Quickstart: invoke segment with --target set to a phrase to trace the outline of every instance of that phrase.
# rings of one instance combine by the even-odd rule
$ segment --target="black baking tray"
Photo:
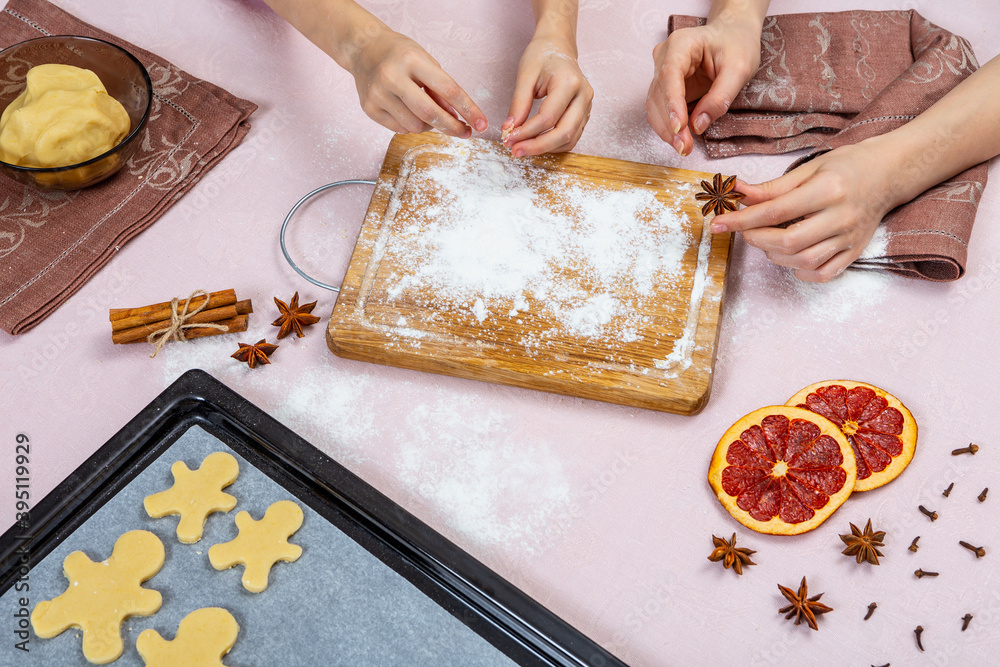
[[[315,447],[202,370],[189,370],[171,385],[31,510],[27,531],[16,524],[0,537],[0,597],[25,573],[23,567],[33,568],[143,471],[191,427],[197,426],[216,438],[317,513],[518,665],[616,666],[624,663]]]

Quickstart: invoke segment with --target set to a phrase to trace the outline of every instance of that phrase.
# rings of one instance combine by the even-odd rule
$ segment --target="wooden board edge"
[[[714,335],[710,342],[711,356],[705,372],[705,383],[703,393],[692,401],[692,411],[684,414],[691,416],[699,413],[708,405],[714,385],[715,367],[717,361],[721,336],[722,323],[725,315],[725,298],[727,290],[735,235],[731,233],[717,235],[713,237],[713,244],[719,242],[723,249],[724,262],[717,285],[712,284],[718,295],[707,305],[703,300],[703,311],[707,306],[715,320]],[[699,332],[703,334],[704,328],[699,325]]]
[[[375,344],[360,345],[348,338],[340,338],[327,331],[327,344],[332,353],[341,358],[416,371],[522,388],[565,396],[682,415],[691,415],[703,409],[711,385],[710,376],[704,376],[704,385],[694,399],[665,395],[660,400],[651,400],[648,392],[635,392],[627,387],[604,391],[595,385],[582,385],[578,382],[553,380],[544,385],[539,385],[535,375],[524,375],[495,367],[488,367],[489,373],[477,366],[463,364],[460,359],[429,359],[401,353],[386,354],[384,349]]]

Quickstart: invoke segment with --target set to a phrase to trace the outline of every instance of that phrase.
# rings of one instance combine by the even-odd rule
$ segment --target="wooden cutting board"
[[[683,414],[695,414],[707,403],[711,388],[732,235],[711,235],[694,195],[710,174],[584,155],[564,154],[514,160],[500,144],[483,140],[455,140],[436,133],[397,136],[391,141],[328,327],[327,346],[342,357]],[[508,255],[524,265],[496,267],[496,280],[477,283],[472,279]],[[608,269],[600,267],[605,256],[626,268],[617,279],[608,281]]]

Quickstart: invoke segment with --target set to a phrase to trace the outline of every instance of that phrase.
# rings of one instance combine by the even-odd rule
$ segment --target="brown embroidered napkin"
[[[100,184],[80,191],[43,193],[0,175],[0,329],[17,335],[39,323],[103,267],[123,244],[156,221],[184,193],[243,139],[250,127],[247,119],[257,105],[236,97],[213,84],[198,80],[161,58],[83,22],[44,0],[11,0],[0,14],[0,46],[6,47],[25,40],[48,35],[69,34],[96,37],[117,44],[135,55],[148,70],[154,87],[154,102],[142,145],[117,175]]]
[[[704,135],[706,150],[712,158],[748,153],[778,154],[801,149],[817,149],[789,169],[823,152],[891,131],[917,116],[979,67],[968,41],[940,28],[912,11],[866,11],[768,16],[763,27],[761,68],[732,104],[731,111],[714,123]],[[987,164],[975,166],[890,212],[882,221],[887,240],[884,252],[857,260],[854,265],[863,268],[880,268],[915,277],[941,281],[958,279],[964,273],[969,239],[987,176]],[[671,16],[668,31],[704,24],[705,20],[687,16]]]

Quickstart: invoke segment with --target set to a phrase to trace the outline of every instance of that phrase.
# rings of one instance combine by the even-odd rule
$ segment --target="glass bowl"
[[[111,43],[95,38],[63,35],[37,38],[18,43],[0,52],[0,110],[4,109],[24,90],[27,71],[34,66],[51,63],[71,65],[92,70],[104,84],[109,94],[122,104],[130,119],[130,131],[118,145],[106,152],[85,162],[61,167],[41,168],[19,166],[0,161],[0,171],[20,182],[46,190],[74,190],[96,184],[117,172],[137,149],[150,112],[152,97],[151,80],[144,66],[129,52]]]

